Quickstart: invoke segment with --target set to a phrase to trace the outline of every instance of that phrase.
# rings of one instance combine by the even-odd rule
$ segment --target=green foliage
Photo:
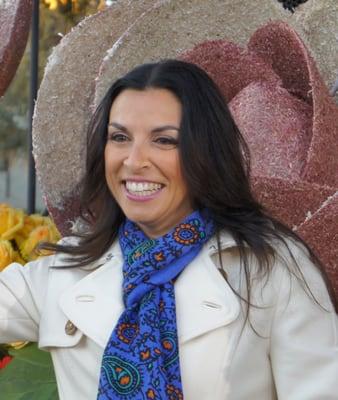
[[[21,349],[9,351],[14,358],[0,373],[0,385],[1,399],[12,400],[57,400],[58,398],[55,377],[49,353],[39,350],[35,344],[30,344]]]

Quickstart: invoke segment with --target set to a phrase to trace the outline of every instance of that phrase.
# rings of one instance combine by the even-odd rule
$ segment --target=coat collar
[[[212,238],[203,248],[196,258],[186,267],[177,280],[175,284],[176,310],[179,341],[183,343],[216,328],[229,324],[237,318],[240,308],[238,300],[227,283],[221,275],[212,261],[211,256],[217,249],[217,238]],[[117,240],[106,254],[94,263],[82,268],[90,272],[86,276],[62,293],[59,304],[63,312],[67,317],[78,329],[102,347],[105,346],[115,325],[124,308],[122,296],[122,268],[123,260],[120,247]],[[221,246],[222,250],[237,245],[230,235],[224,234],[221,238]]]
[[[205,246],[210,256],[214,254],[218,251],[218,244],[221,250],[225,250],[232,247],[236,247],[237,245],[232,235],[228,231],[223,230],[220,234],[219,239],[219,244],[216,236],[214,236],[207,242]],[[86,270],[93,270],[99,267],[108,262],[112,259],[117,259],[122,261],[122,257],[123,258],[121,249],[119,245],[118,240],[115,240],[111,247],[97,260],[87,265],[79,268]]]

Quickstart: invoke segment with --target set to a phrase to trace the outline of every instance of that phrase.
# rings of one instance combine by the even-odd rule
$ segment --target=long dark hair
[[[105,179],[104,153],[110,109],[117,96],[125,89],[145,90],[149,88],[169,89],[180,101],[182,106],[182,118],[179,137],[179,148],[182,171],[191,198],[195,208],[208,208],[216,225],[218,238],[220,232],[225,229],[231,233],[239,247],[242,264],[245,274],[247,292],[244,298],[241,294],[237,293],[247,304],[251,304],[251,278],[247,252],[248,245],[256,257],[261,272],[268,277],[275,254],[274,248],[271,244],[271,239],[277,239],[287,246],[286,236],[300,240],[293,232],[283,225],[267,216],[262,207],[252,196],[249,183],[250,167],[249,150],[231,115],[220,90],[206,72],[193,64],[176,60],[165,60],[160,62],[145,64],[137,67],[118,80],[111,86],[93,115],[88,130],[86,173],[82,183],[81,208],[81,218],[88,224],[89,229],[83,232],[74,233],[79,239],[77,246],[63,245],[47,245],[43,247],[68,254],[70,258],[75,256],[74,266],[83,266],[98,259],[106,252],[116,238],[119,227],[124,218],[122,211],[110,192]],[[333,293],[320,262],[316,263],[326,281],[332,297]],[[301,278],[304,279],[300,268],[296,267]],[[306,288],[312,296],[311,291],[304,280]]]

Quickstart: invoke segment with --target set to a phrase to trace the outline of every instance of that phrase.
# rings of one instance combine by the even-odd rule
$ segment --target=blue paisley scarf
[[[123,274],[123,292],[125,308],[114,329],[103,354],[97,400],[123,399],[128,400],[179,400],[183,399],[179,360],[174,288],[173,281],[200,251],[203,245],[214,234],[214,225],[206,210],[194,212],[168,233],[158,239],[149,239],[133,222],[126,220],[119,230],[119,240],[124,257]]]

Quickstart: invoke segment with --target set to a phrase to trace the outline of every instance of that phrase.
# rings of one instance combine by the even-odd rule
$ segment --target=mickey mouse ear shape
[[[304,44],[297,34],[290,26],[283,22],[272,22],[258,29],[251,37],[248,47],[268,63],[283,81],[283,87],[295,96],[313,106],[312,125],[312,135],[302,176],[306,181],[338,187],[338,108],[332,98],[312,58]]]
[[[295,31],[283,22],[272,22],[257,30],[251,37],[248,47],[270,65],[275,72],[282,80],[282,86],[291,94],[305,104],[313,107],[309,122],[310,141],[307,150],[304,154],[304,165],[297,180],[288,180],[271,177],[257,176],[253,177],[252,184],[255,194],[273,215],[294,229],[308,244],[321,260],[330,278],[336,292],[338,294],[338,248],[336,243],[337,231],[338,205],[338,108],[334,102],[309,52]]]
[[[209,1],[201,0],[188,1],[176,0],[159,1],[155,0],[140,0],[131,2],[127,7],[124,1],[114,2],[110,7],[84,20],[63,38],[50,56],[40,88],[36,106],[33,127],[33,145],[38,177],[49,211],[63,235],[70,232],[70,221],[74,221],[79,214],[79,184],[85,171],[86,133],[92,110],[92,103],[97,104],[113,81],[138,64],[163,58],[176,57],[178,53],[208,39],[230,37],[243,42],[247,40],[253,30],[270,18],[282,18],[285,13],[277,2],[269,0],[259,0],[244,2],[240,0]]]
[[[262,81],[270,84],[274,86],[282,84],[282,81],[278,75],[268,63],[254,52],[244,47],[224,39],[220,40],[205,41],[188,50],[181,55],[180,59],[197,64],[206,71],[212,79],[216,82],[227,102],[230,102],[240,91],[253,82]]]
[[[338,203],[337,199],[338,165],[337,132],[338,108],[333,101],[323,81],[309,52],[296,32],[284,22],[276,21],[267,24],[260,28],[252,35],[247,49],[238,46],[223,40],[206,42],[199,44],[184,54],[182,58],[196,63],[206,70],[219,85],[229,104],[235,119],[250,148],[252,164],[251,175],[251,186],[255,196],[265,207],[272,216],[284,223],[301,235],[320,258],[338,292],[338,250],[333,238],[337,236]]]
[[[29,32],[32,12],[32,0],[4,0],[0,2],[0,97],[3,96],[14,76],[18,67],[24,52]]]

